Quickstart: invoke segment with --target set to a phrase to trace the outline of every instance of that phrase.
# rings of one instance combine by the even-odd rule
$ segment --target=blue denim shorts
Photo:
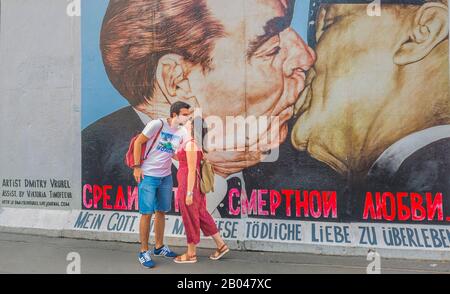
[[[144,179],[142,179],[138,186],[139,213],[143,214],[152,214],[156,212],[169,212],[171,209],[172,196],[173,184],[172,175],[167,175],[169,176],[163,177],[144,176]]]

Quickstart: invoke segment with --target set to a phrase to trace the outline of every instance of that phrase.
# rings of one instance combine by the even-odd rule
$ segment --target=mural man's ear
[[[159,59],[157,68],[156,73],[156,81],[161,90],[165,96],[171,104],[179,100],[186,100],[192,96],[191,91],[189,80],[186,77],[186,71],[188,64],[184,60],[182,56],[175,54],[166,54]]]
[[[442,3],[430,2],[421,6],[421,8],[417,11],[410,29],[410,35],[408,40],[402,44],[394,56],[394,63],[398,65],[405,65],[419,61],[425,57],[441,42],[448,38],[449,31],[448,26],[448,7]]]

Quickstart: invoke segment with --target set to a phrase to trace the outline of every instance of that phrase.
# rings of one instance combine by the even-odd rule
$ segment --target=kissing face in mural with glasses
[[[401,0],[381,1],[381,16],[368,16],[367,10],[369,1],[347,0],[316,0],[312,4],[308,43],[315,45],[317,61],[307,76],[307,85],[296,105],[296,114],[298,118],[292,133],[292,142],[297,149],[306,151],[355,183],[364,185],[367,181],[380,181],[386,191],[432,191],[437,190],[450,192],[450,127],[448,40],[448,0]]]

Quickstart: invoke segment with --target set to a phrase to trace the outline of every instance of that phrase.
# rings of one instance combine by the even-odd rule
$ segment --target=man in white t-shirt
[[[161,256],[174,258],[178,256],[165,245],[163,240],[165,223],[165,213],[170,212],[171,206],[173,184],[171,171],[172,159],[175,155],[176,151],[187,135],[186,129],[182,126],[190,117],[191,113],[189,104],[179,101],[171,105],[170,114],[170,118],[153,120],[148,123],[142,132],[135,141],[134,150],[134,160],[136,164],[133,168],[133,174],[135,179],[138,183],[139,211],[141,215],[140,224],[140,234],[141,248],[138,258],[142,265],[148,268],[154,267],[154,263],[149,254],[152,253],[156,256]],[[151,215],[155,213],[155,246],[154,251],[150,252],[148,244],[149,238]],[[142,144],[146,144],[145,157],[142,163],[140,158],[142,149]]]

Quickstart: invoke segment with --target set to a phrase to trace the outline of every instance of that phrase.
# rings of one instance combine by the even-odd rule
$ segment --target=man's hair
[[[314,49],[317,44],[316,35],[316,28],[317,14],[320,8],[321,4],[370,4],[374,0],[310,0],[309,16],[308,27],[308,45]],[[422,5],[428,2],[441,3],[448,6],[448,0],[384,0],[380,3],[384,4],[405,5]]]
[[[211,54],[216,39],[225,36],[223,25],[212,16],[204,0],[110,0],[103,22],[100,37],[100,47],[107,75],[114,86],[129,102],[133,107],[148,101],[154,93],[156,68],[159,60],[163,55],[170,53],[179,54],[188,61],[196,65],[201,64],[205,72],[211,68]]]
[[[190,109],[191,106],[190,105],[186,103],[181,101],[176,101],[178,102],[173,103],[170,108],[170,116],[171,118],[174,112],[177,115],[179,115],[181,111],[181,109]]]

